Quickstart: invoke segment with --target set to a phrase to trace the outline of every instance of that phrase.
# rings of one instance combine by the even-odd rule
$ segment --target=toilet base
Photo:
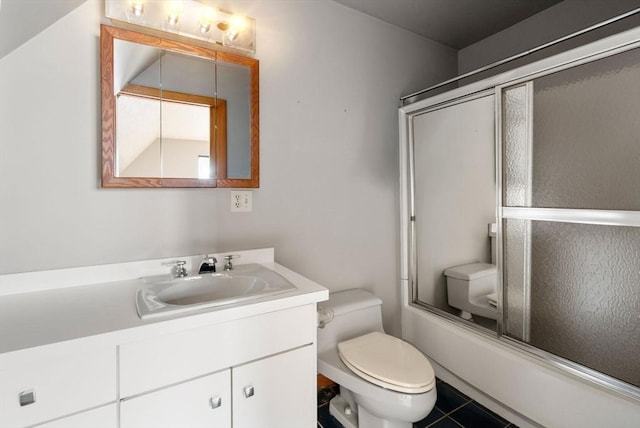
[[[471,313],[467,311],[461,310],[460,313],[460,317],[466,320],[470,320],[469,321],[473,320],[472,314]]]
[[[365,409],[359,405],[358,414],[359,423],[362,428],[412,428],[413,426],[412,422],[394,421],[386,420],[374,415],[370,413]]]
[[[356,411],[350,404],[339,395],[337,395],[330,401],[329,408],[329,413],[346,428],[412,428],[413,424],[408,422],[394,421],[386,420],[372,414],[359,405]]]
[[[353,409],[340,395],[336,395],[329,403],[329,413],[345,427],[343,428],[358,428],[358,416],[357,409]],[[348,408],[351,410],[346,410]]]

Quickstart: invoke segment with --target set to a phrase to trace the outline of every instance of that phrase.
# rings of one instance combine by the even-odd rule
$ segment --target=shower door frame
[[[640,388],[504,335],[503,314],[503,218],[534,220],[567,221],[578,223],[640,227],[640,212],[600,210],[582,210],[564,209],[509,207],[503,207],[502,141],[502,95],[505,88],[528,82],[536,78],[608,57],[640,47],[640,27],[638,27],[512,70],[474,83],[403,106],[399,109],[400,164],[400,283],[407,281],[408,286],[400,290],[405,302],[414,307],[433,313],[486,338],[520,351],[564,372],[600,386],[626,397],[640,401]],[[494,95],[496,172],[496,209],[497,213],[496,258],[498,277],[498,322],[497,331],[493,332],[418,300],[417,257],[415,203],[415,180],[413,118],[422,114],[486,96]]]

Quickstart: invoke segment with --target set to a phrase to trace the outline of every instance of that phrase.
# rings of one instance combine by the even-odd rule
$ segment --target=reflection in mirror
[[[247,125],[250,121],[251,107],[250,103],[251,83],[250,69],[244,66],[229,63],[217,62],[216,72],[218,91],[217,95],[227,101],[228,110],[227,115],[227,138],[229,142],[227,146],[227,159],[225,163],[227,170],[222,172],[227,178],[246,179],[251,178],[251,129]]]
[[[117,142],[116,161],[114,175],[118,177],[161,177],[158,173],[162,160],[160,156],[160,149],[154,152],[145,150],[149,145],[153,145],[161,133],[161,108],[160,103],[147,98],[129,96],[122,93],[122,89],[134,78],[153,64],[159,62],[161,57],[161,50],[154,47],[116,39],[114,45],[115,54],[113,76],[113,94],[116,98],[116,122],[118,126],[115,137]],[[155,76],[148,75],[147,87],[155,88],[161,88],[160,75],[156,72]],[[136,159],[145,151],[144,162]]]
[[[119,177],[157,177],[210,179],[216,174],[216,147],[225,146],[226,112],[226,104],[225,100],[170,91],[161,91],[155,88],[135,85],[126,85],[117,96],[117,118],[118,128],[116,138],[118,147],[116,169]],[[141,127],[139,120],[146,117],[154,125]],[[215,135],[216,126],[218,130],[215,140],[211,136]],[[161,118],[161,124],[153,123]],[[160,109],[160,116],[155,116]]]
[[[103,187],[258,187],[258,60],[112,27],[102,26],[103,131]]]
[[[490,94],[428,111],[413,118],[413,148],[415,211],[414,265],[416,269],[413,275],[414,297],[418,302],[460,317],[496,332],[498,314],[497,275],[494,252],[496,212],[494,96]]]

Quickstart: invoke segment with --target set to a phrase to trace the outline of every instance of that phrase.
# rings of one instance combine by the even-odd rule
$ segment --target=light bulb
[[[130,8],[131,12],[134,16],[139,17],[143,15],[144,11],[144,4],[143,0],[130,0]]]
[[[183,2],[179,0],[174,0],[169,2],[168,7],[168,14],[167,21],[171,27],[176,27],[179,23],[181,13],[182,14],[184,7]]]
[[[215,17],[215,12],[212,8],[208,7],[203,7],[201,10],[199,25],[200,25],[199,30],[203,34],[208,32],[210,29]]]
[[[245,21],[244,17],[237,15],[235,15],[231,17],[230,23],[230,27],[229,31],[232,31],[236,33],[240,33],[241,31],[245,26]]]
[[[245,19],[241,16],[235,15],[231,17],[228,29],[226,33],[226,39],[232,43],[238,36],[245,25]]]
[[[143,25],[144,21],[145,5],[145,0],[128,0],[127,5],[125,12],[128,22]]]

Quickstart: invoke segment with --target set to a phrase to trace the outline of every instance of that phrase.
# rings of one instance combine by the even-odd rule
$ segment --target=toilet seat
[[[357,375],[374,384],[393,391],[414,394],[423,393],[433,388],[435,381],[433,369],[424,355],[409,343],[389,335],[379,332],[373,332],[362,336],[339,343],[338,348],[339,355],[343,363]]]

